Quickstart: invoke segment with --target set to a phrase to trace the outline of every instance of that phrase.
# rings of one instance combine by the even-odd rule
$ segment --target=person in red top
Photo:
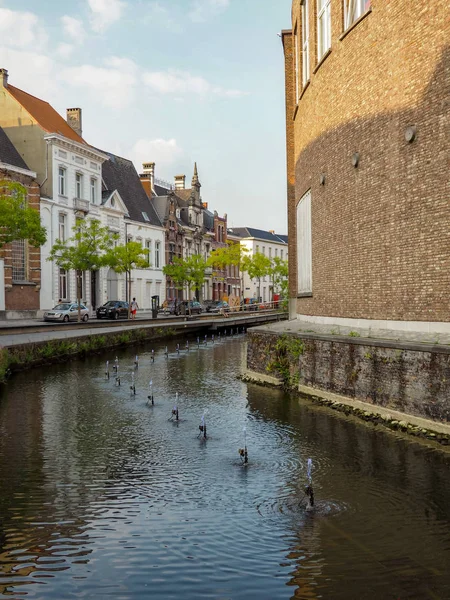
[[[132,319],[135,319],[136,314],[137,310],[139,307],[136,301],[136,297],[135,299],[134,297],[131,303],[131,315]]]

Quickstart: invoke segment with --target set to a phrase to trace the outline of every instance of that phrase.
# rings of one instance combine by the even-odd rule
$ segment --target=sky
[[[220,215],[227,213],[229,227],[247,226],[287,233],[284,86],[283,49],[278,32],[290,26],[291,0],[58,0],[0,0],[0,66],[8,69],[11,84],[49,102],[63,117],[67,107],[82,107],[83,136],[88,143],[132,160],[140,173],[142,162],[155,161],[155,177],[172,182],[176,174],[184,174],[189,188],[195,160],[198,166],[203,201]]]

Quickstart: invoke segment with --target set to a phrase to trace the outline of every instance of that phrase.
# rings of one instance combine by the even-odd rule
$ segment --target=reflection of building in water
[[[322,551],[322,544],[319,525],[315,516],[311,513],[306,515],[305,518],[300,517],[300,521],[296,524],[292,524],[297,538],[296,543],[291,547],[287,558],[295,562],[296,568],[288,585],[296,587],[293,597],[295,598],[310,599],[323,598],[320,588],[320,581],[323,577],[323,571],[324,559]]]

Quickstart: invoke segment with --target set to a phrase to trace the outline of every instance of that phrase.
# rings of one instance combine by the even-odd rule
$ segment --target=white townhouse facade
[[[271,260],[278,256],[281,260],[288,260],[288,249],[287,236],[278,234],[273,231],[266,231],[248,227],[236,227],[228,230],[229,235],[240,238],[240,245],[248,251],[247,254],[250,257],[257,253],[261,253]],[[253,299],[258,300],[258,289],[259,283],[257,279],[252,280],[249,276],[247,272],[243,272],[243,295],[245,299]],[[270,302],[272,299],[272,287],[269,276],[261,278],[261,285],[259,302]]]

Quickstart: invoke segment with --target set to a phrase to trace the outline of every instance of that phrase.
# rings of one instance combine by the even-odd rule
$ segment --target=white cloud
[[[14,49],[0,46],[0,53],[2,66],[8,69],[9,75],[9,82],[14,86],[24,90],[40,98],[48,99],[52,104],[59,99],[59,87],[56,81],[55,74],[56,72],[54,59],[31,50]]]
[[[230,4],[230,0],[193,0],[191,3],[191,8],[188,15],[191,21],[198,23],[204,22],[226,10]]]
[[[65,60],[71,57],[75,49],[75,45],[64,43],[62,43],[57,46],[56,51],[56,55],[60,58]]]
[[[164,6],[159,2],[159,1],[155,1],[149,3],[147,15],[146,14],[145,21],[153,25],[157,25],[161,26],[170,31],[174,33],[180,33],[182,29],[181,25],[175,20],[172,13]]]
[[[194,94],[202,96],[211,95],[230,97],[237,97],[245,95],[247,93],[237,90],[228,90],[221,87],[210,84],[207,80],[200,76],[192,75],[188,72],[176,70],[169,70],[165,72],[157,71],[152,72],[148,71],[142,75],[142,79],[145,85],[157,92],[163,94],[172,94],[175,96],[186,94]]]
[[[143,138],[138,140],[132,148],[129,154],[139,173],[142,168],[142,163],[153,160],[156,164],[156,177],[165,168],[171,167],[178,162],[184,153],[181,147],[178,146],[176,139],[169,139],[167,140],[159,138],[155,139],[147,139]]]
[[[127,4],[121,0],[87,0],[91,13],[90,19],[93,32],[101,33],[114,23],[120,19]]]
[[[74,42],[78,43],[82,43],[86,35],[86,33],[82,21],[76,18],[72,17],[68,15],[64,15],[61,19],[64,31]]]
[[[106,66],[102,67],[87,64],[75,67],[65,68],[61,73],[61,79],[72,86],[81,87],[85,91],[93,92],[95,94],[97,101],[106,106],[116,109],[128,106],[134,98],[137,79],[137,66],[130,60],[116,57],[112,57],[104,61]]]
[[[18,48],[27,48],[32,47],[39,51],[46,44],[48,37],[43,26],[42,26],[38,17],[34,14],[30,12],[14,11],[4,8],[0,8],[0,43],[5,46],[10,46]]]

